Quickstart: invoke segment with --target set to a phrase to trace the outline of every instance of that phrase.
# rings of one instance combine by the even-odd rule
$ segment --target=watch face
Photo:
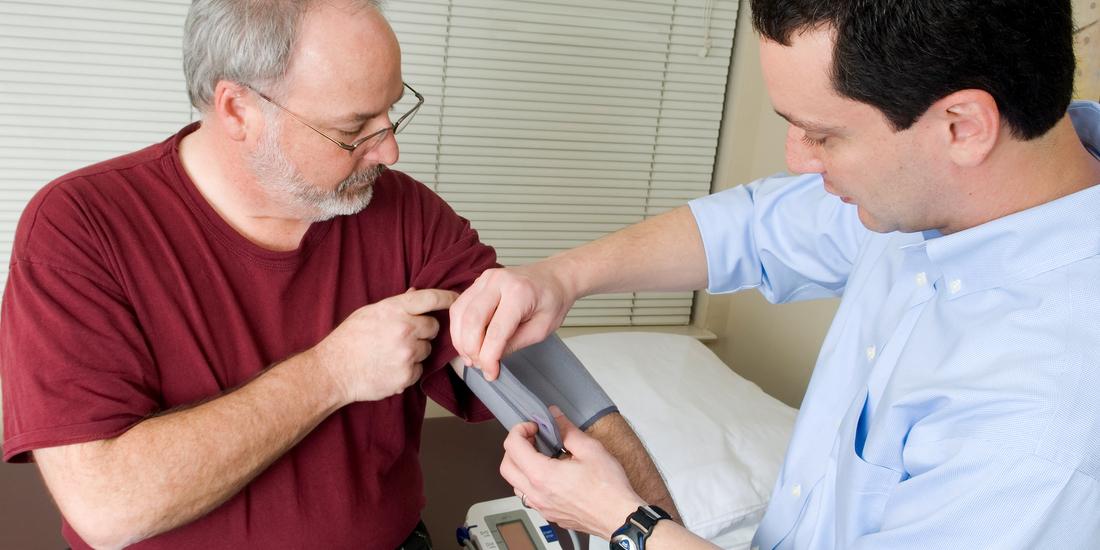
[[[611,550],[638,550],[637,546],[629,536],[625,534],[621,534],[613,537],[610,543]]]

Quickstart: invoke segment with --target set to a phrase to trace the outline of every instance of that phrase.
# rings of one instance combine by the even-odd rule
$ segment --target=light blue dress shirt
[[[756,288],[774,303],[842,295],[840,307],[823,345],[766,513],[753,542],[753,547],[792,549],[1100,548],[1100,190],[1098,185],[1049,203],[951,235],[874,233],[861,226],[855,208],[824,192],[820,175],[769,178],[694,201],[690,205],[701,232],[706,252],[711,293]],[[1076,102],[1069,111],[1081,139],[1100,157],[1100,104]]]

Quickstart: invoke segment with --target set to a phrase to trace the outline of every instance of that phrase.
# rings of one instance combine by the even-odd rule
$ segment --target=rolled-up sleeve
[[[774,176],[691,201],[689,205],[702,237],[708,265],[708,292],[722,294],[757,287],[770,302],[777,303],[837,296],[843,292],[851,269],[869,232],[860,222],[856,208],[825,192],[820,175]]]

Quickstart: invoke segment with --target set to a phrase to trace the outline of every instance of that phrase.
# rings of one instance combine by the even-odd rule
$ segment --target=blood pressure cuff
[[[560,433],[548,406],[555,405],[576,425],[585,430],[601,417],[619,410],[579,360],[556,335],[552,334],[545,341],[516,351],[502,358],[499,378],[492,382],[485,381],[480,369],[468,367],[464,369],[464,380],[471,390],[490,410],[507,430],[521,422],[532,421],[537,424],[536,446],[543,455],[558,457],[564,451]]]

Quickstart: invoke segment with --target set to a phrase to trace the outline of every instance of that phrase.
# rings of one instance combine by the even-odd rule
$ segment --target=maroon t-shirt
[[[227,225],[197,191],[179,161],[179,140],[198,127],[193,124],[165,142],[70,174],[42,188],[25,210],[17,231],[0,321],[0,373],[3,392],[4,460],[27,461],[34,449],[116,437],[150,414],[210,398],[246,382],[264,368],[315,345],[354,310],[415,287],[461,290],[495,262],[494,250],[479,242],[476,232],[432,191],[401,172],[389,171],[377,181],[372,203],[361,213],[311,225],[297,250],[277,253],[256,246]],[[394,548],[413,530],[424,504],[418,448],[427,395],[461,417],[477,421],[492,417],[445,364],[454,356],[444,314],[436,314],[443,324],[420,383],[393,398],[350,405],[336,412],[229,501],[197,521],[134,546],[140,548]],[[88,548],[66,523],[62,532],[75,548]]]

